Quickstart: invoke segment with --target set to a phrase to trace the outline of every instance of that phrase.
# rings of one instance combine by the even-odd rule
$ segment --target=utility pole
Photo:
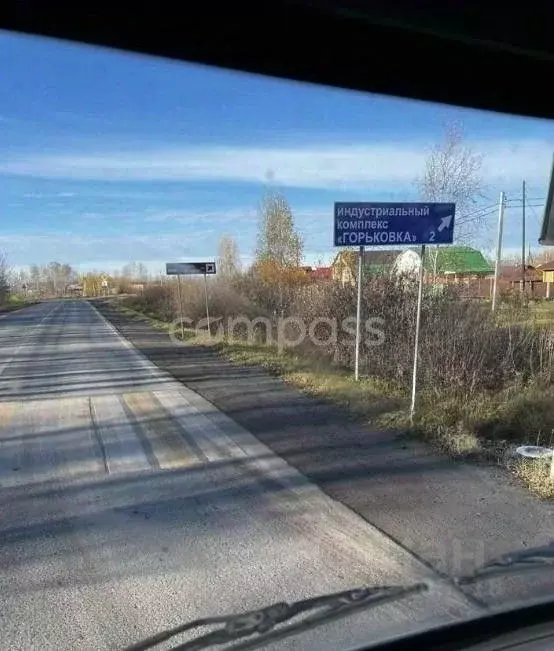
[[[494,312],[496,308],[496,302],[498,287],[498,279],[500,267],[502,248],[503,227],[504,217],[504,211],[505,197],[504,192],[500,192],[498,226],[498,234],[496,254],[493,290],[492,299],[492,311]]]
[[[526,183],[523,179],[522,186],[522,251],[521,249],[522,279],[521,288],[523,293],[525,290],[525,269],[526,265],[525,258],[526,225]]]
[[[211,336],[210,322],[209,307],[208,299],[207,276],[206,271],[204,271],[204,277],[205,299],[206,314],[207,322],[207,327],[208,335]]]

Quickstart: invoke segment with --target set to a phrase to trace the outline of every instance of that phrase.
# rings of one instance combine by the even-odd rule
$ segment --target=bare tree
[[[463,128],[457,123],[446,124],[442,140],[430,150],[426,159],[424,175],[416,180],[422,201],[452,202],[456,203],[456,228],[460,231],[472,231],[475,225],[479,225],[482,218],[477,215],[476,206],[483,197],[484,184],[481,173],[483,157],[477,153],[466,143]]]
[[[2,252],[0,255],[0,304],[3,304],[7,299],[9,295],[10,291],[10,284],[9,280],[10,276],[10,269],[7,258],[6,254]]]
[[[218,245],[218,264],[217,271],[218,275],[225,279],[231,279],[237,276],[241,269],[241,266],[238,247],[234,237],[227,235],[221,235]]]
[[[483,211],[477,210],[476,206],[483,197],[484,182],[481,174],[483,157],[472,149],[466,142],[462,126],[457,123],[451,123],[446,125],[442,140],[429,151],[425,163],[424,175],[416,180],[421,201],[452,202],[456,204],[455,232],[456,241],[468,244],[475,240],[484,224]],[[430,252],[435,276],[437,271],[438,247],[434,247]]]
[[[536,252],[532,255],[529,253],[527,257],[527,263],[531,264],[536,265],[547,263],[554,261],[554,253],[548,246],[544,249]],[[521,257],[514,256],[517,261],[516,263],[521,265]]]
[[[141,263],[137,263],[137,280],[140,282],[147,282],[149,274],[148,275],[148,270],[145,264]]]
[[[30,277],[28,272],[24,269],[14,270],[9,270],[8,280],[10,288],[10,293],[21,294],[26,294],[31,287]]]
[[[41,272],[40,267],[36,264],[30,265],[29,271],[30,281],[32,289],[36,296],[40,296],[41,276]]]
[[[276,264],[280,267],[297,267],[301,264],[303,248],[302,239],[295,229],[293,214],[288,201],[281,192],[269,191],[263,198],[259,210],[259,225],[256,256],[258,262],[271,262]]]

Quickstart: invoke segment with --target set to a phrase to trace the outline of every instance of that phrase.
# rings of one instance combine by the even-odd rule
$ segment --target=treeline
[[[78,282],[78,273],[68,264],[54,261],[47,264],[41,265],[33,264],[26,269],[10,272],[10,288],[13,293],[30,295],[43,297],[46,296],[61,296],[65,294],[69,284]]]
[[[53,261],[43,265],[33,264],[24,269],[16,270],[10,269],[5,256],[0,255],[0,300],[9,294],[13,294],[35,298],[45,298],[60,297],[82,292],[86,295],[91,296],[105,294],[106,282],[110,293],[125,293],[132,290],[135,284],[148,282],[151,278],[145,265],[138,262],[131,262],[123,266],[121,270],[114,272],[108,272],[104,270],[94,270],[82,273],[73,268],[70,264]]]

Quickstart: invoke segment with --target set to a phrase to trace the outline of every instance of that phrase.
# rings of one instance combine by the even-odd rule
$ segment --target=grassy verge
[[[26,299],[18,296],[10,296],[4,304],[0,306],[0,313],[4,313],[13,311],[18,310],[35,304],[39,301]]]
[[[519,477],[535,495],[543,499],[554,500],[554,481],[550,476],[550,461],[546,461],[538,459],[523,459],[510,461],[508,464],[513,473]]]
[[[529,300],[525,304],[515,299],[511,301],[500,302],[498,313],[498,322],[505,325],[525,325],[533,327],[550,327],[554,326],[554,301],[538,300]]]
[[[517,462],[507,454],[516,445],[554,445],[554,393],[553,388],[536,384],[515,386],[499,391],[475,395],[423,394],[419,396],[417,413],[412,428],[409,424],[409,397],[406,390],[373,378],[363,378],[358,382],[354,381],[352,372],[335,367],[327,360],[315,357],[298,348],[281,351],[275,346],[197,334],[192,330],[184,330],[188,343],[212,347],[225,358],[237,364],[261,366],[309,395],[328,400],[347,409],[353,418],[361,419],[378,427],[405,431],[410,435],[423,439],[454,458],[480,460],[505,464],[536,494],[544,498],[554,498],[554,483],[549,477],[549,470],[543,462],[529,461]],[[122,301],[112,301],[113,305],[127,315],[146,320],[155,328],[168,332],[169,324]]]

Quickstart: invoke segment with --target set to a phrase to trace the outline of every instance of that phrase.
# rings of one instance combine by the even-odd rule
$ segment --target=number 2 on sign
[[[434,242],[435,240],[435,231],[431,231],[430,233],[429,240],[430,242]]]

